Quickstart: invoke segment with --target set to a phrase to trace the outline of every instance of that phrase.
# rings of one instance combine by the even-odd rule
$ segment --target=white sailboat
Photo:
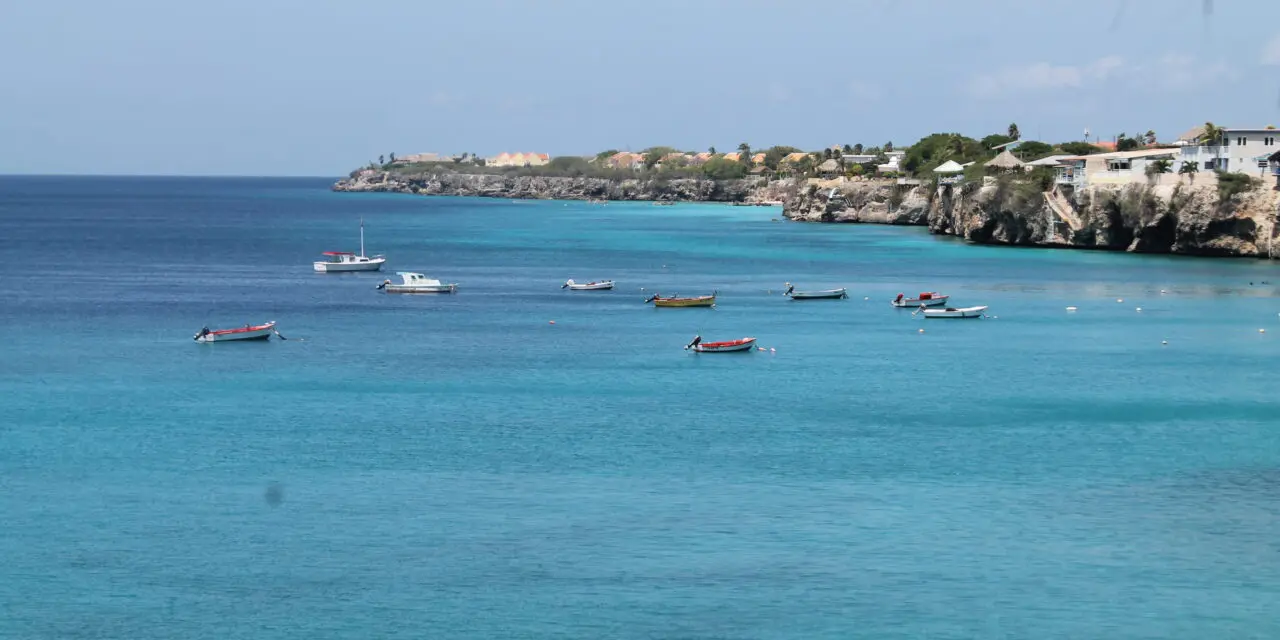
[[[365,255],[363,218],[360,222],[360,251],[358,255],[350,252],[330,251],[322,253],[327,260],[313,262],[314,270],[322,273],[345,272],[376,271],[381,269],[386,260],[384,256],[380,255],[369,257]]]

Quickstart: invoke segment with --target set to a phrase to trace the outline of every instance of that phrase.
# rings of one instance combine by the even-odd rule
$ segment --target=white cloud
[[[1011,93],[1079,88],[1096,81],[1104,81],[1124,68],[1125,60],[1118,56],[1106,56],[1084,66],[1058,65],[1042,62],[1016,67],[1008,67],[992,73],[979,75],[970,84],[970,91],[976,95],[992,96]]]
[[[1222,61],[1206,62],[1185,54],[1169,53],[1159,57],[1137,61],[1130,61],[1118,56],[1105,56],[1084,65],[1055,65],[1043,62],[1017,67],[1010,67],[975,77],[967,88],[973,95],[985,98],[1002,98],[1012,94],[1083,89],[1109,83],[1123,83],[1142,87],[1152,91],[1183,91],[1211,85],[1215,82],[1234,82],[1241,77],[1239,72]]]
[[[1278,34],[1267,43],[1263,49],[1261,63],[1267,65],[1275,65],[1280,66],[1280,34]]]

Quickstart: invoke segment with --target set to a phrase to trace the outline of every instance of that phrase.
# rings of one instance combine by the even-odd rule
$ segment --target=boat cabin
[[[410,272],[396,272],[402,279],[402,284],[407,285],[441,285],[440,281],[420,273]]]
[[[343,264],[369,262],[370,258],[363,256],[359,256],[350,252],[339,252],[329,251],[323,253],[326,259],[325,262],[337,264]]]

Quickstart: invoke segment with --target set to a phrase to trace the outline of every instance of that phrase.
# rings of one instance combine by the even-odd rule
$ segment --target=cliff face
[[[449,172],[402,175],[383,172],[365,172],[340,181],[333,186],[334,191],[359,192],[390,192],[432,195],[474,196],[519,199],[555,199],[578,200],[596,199],[760,203],[782,199],[786,186],[774,184],[764,188],[756,179],[731,180],[687,179],[657,180],[612,180],[607,178],[522,176],[453,173]]]
[[[787,201],[783,214],[794,220],[822,222],[864,222],[927,225],[932,233],[958,236],[975,243],[1088,248],[1154,253],[1270,257],[1280,253],[1280,246],[1272,247],[1280,201],[1280,192],[1261,187],[1220,201],[1216,186],[1130,184],[1125,186],[1094,186],[1075,192],[1043,191],[1031,182],[989,179],[982,184],[973,183],[954,187],[911,187],[878,183],[854,183],[827,188],[811,186]]]
[[[885,182],[849,182],[826,185],[816,184],[797,189],[795,194],[784,201],[784,216],[793,220],[813,222],[842,222],[911,225],[926,225],[929,212],[929,188],[902,186]]]

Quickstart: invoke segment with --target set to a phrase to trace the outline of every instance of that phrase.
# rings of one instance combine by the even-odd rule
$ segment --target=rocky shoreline
[[[1222,199],[1215,185],[1184,184],[1155,186],[1138,184],[1044,191],[1027,181],[989,178],[981,182],[958,186],[902,185],[890,182],[852,182],[830,185],[810,185],[784,204],[784,216],[795,221],[871,223],[927,226],[932,234],[957,236],[977,244],[1056,247],[1189,255],[1273,258],[1280,250],[1275,244],[1280,193],[1265,186]]]
[[[595,177],[559,177],[445,172],[406,174],[366,170],[334,183],[334,192],[374,192],[524,199],[710,202],[783,206],[783,216],[794,221],[826,223],[859,223],[925,226],[934,234],[956,236],[977,244],[1055,247],[1191,255],[1274,258],[1280,250],[1275,244],[1280,198],[1279,192],[1263,186],[1222,200],[1215,185],[1182,184],[1154,186],[1146,184],[1095,186],[1076,190],[1055,188],[1046,192],[1027,180],[992,178],[957,186],[913,185],[887,181],[832,181],[676,179],[615,179]]]
[[[686,178],[678,179],[616,179],[592,177],[560,177],[442,172],[405,175],[378,171],[364,171],[333,184],[332,190],[342,192],[374,192],[523,199],[716,202],[746,204],[780,204],[795,190],[791,182],[777,181],[766,185],[762,179],[719,180]]]

